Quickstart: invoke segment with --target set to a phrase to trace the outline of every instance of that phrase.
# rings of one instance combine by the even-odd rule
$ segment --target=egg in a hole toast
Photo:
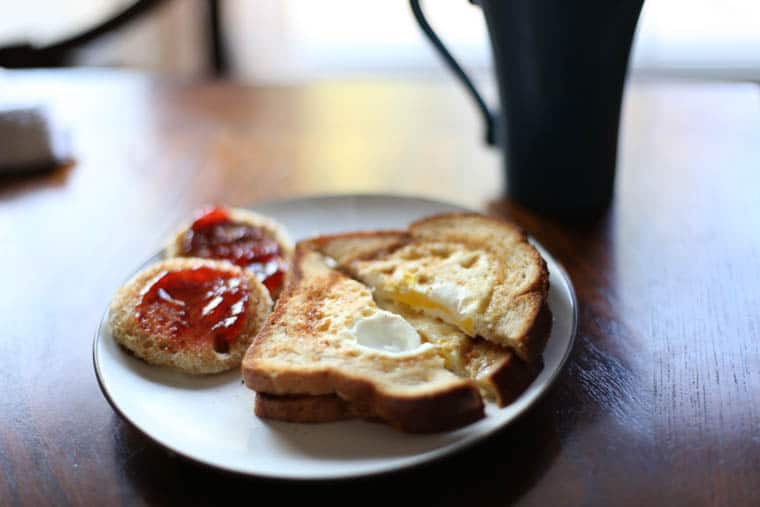
[[[435,368],[444,370],[465,381],[473,392],[504,406],[516,398],[541,370],[540,353],[550,330],[551,316],[545,303],[548,279],[545,263],[518,228],[498,220],[471,214],[454,214],[432,217],[416,222],[406,231],[362,232],[320,237],[299,244],[294,273],[304,274],[300,263],[322,272],[322,276],[296,276],[271,318],[277,320],[278,332],[262,330],[242,364],[247,385],[257,391],[256,413],[262,417],[300,422],[318,422],[359,416],[380,419],[410,431],[436,431],[457,426],[446,413],[454,413],[440,404],[439,423],[403,423],[378,409],[376,386],[388,384],[383,375],[374,377],[375,394],[369,397],[366,390],[341,388],[338,381],[323,383],[314,380],[335,377],[335,351],[363,357],[382,355],[384,364],[392,364],[402,356],[423,357],[427,346],[439,360]],[[317,317],[319,336],[311,336],[311,356],[294,355],[288,368],[279,371],[266,361],[266,355],[282,355],[282,349],[269,347],[273,341],[283,345],[289,336],[303,345],[303,330],[314,326],[292,324]],[[354,286],[362,295],[323,298],[329,279]],[[397,319],[408,326],[399,332],[416,352],[392,350]],[[306,299],[321,301],[318,311],[304,308]],[[368,373],[363,367],[342,376]],[[342,335],[341,346],[335,347],[335,335]],[[355,286],[345,273],[364,283]],[[382,335],[369,345],[367,336]],[[406,397],[408,407],[415,404],[414,397]],[[366,350],[379,346],[389,350]],[[360,299],[365,306],[354,308]],[[410,328],[417,338],[410,340]],[[483,331],[491,341],[479,336]],[[424,368],[434,367],[422,361]],[[460,421],[474,420],[464,416]]]

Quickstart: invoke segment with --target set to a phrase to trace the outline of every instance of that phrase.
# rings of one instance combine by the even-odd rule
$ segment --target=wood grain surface
[[[454,83],[398,81],[333,83],[287,88],[173,82],[125,72],[87,71],[4,73],[3,100],[14,104],[45,103],[69,131],[76,162],[45,176],[0,178],[0,505],[224,504],[272,502],[394,503],[413,498],[421,505],[760,505],[760,92],[751,84],[680,82],[634,82],[629,86],[624,109],[616,198],[608,213],[593,223],[567,224],[533,214],[502,199],[498,156],[480,144],[478,117]],[[557,384],[525,417],[499,435],[439,463],[378,478],[316,484],[264,481],[216,471],[167,452],[119,418],[99,392],[91,363],[92,334],[111,295],[130,272],[159,247],[169,231],[199,205],[214,202],[242,205],[303,194],[364,191],[410,194],[447,200],[512,218],[540,240],[569,271],[579,296],[581,321],[575,349]]]

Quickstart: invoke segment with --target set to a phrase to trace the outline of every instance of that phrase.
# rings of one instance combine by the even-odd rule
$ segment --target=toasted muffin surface
[[[109,319],[114,339],[135,355],[152,364],[172,367],[193,374],[207,374],[228,370],[239,365],[246,350],[270,313],[272,302],[267,290],[252,273],[225,262],[193,258],[173,258],[154,264],[138,273],[116,292],[109,309]],[[183,329],[187,322],[179,318],[186,309],[182,307],[183,302],[171,300],[171,294],[159,292],[159,296],[168,301],[168,310],[146,318],[146,309],[141,304],[153,285],[168,273],[173,274],[184,270],[200,270],[223,273],[226,280],[240,280],[247,288],[245,313],[236,317],[240,319],[240,329],[232,336],[224,336],[220,344],[220,336],[196,337],[192,330]],[[212,297],[202,310],[205,314],[213,311],[220,301]],[[185,339],[187,333],[195,337],[191,340]],[[177,328],[186,334],[178,335]]]

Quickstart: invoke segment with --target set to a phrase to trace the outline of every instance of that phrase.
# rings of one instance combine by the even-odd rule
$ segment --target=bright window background
[[[407,76],[444,76],[445,72],[415,25],[405,0],[225,0],[224,5],[228,43],[236,76],[254,82],[282,83],[350,77]],[[645,3],[633,56],[634,73],[760,80],[760,0],[650,0]],[[79,58],[83,64],[135,66],[187,76],[198,75],[205,67],[202,35],[205,3],[195,0],[172,0],[145,20],[87,49]],[[27,0],[5,4],[0,22],[0,44],[20,39],[47,43],[93,23],[129,2],[125,0]],[[465,0],[429,0],[424,4],[432,24],[466,66],[476,72],[486,73],[490,67],[486,30],[480,10]]]

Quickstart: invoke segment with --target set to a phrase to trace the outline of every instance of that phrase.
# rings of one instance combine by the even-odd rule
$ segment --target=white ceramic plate
[[[118,413],[159,444],[191,459],[226,470],[263,477],[295,479],[337,479],[376,474],[421,464],[455,452],[504,428],[533,405],[553,382],[571,350],[577,324],[577,307],[571,282],[562,268],[540,245],[536,245],[546,260],[550,273],[549,303],[553,316],[553,328],[544,353],[545,367],[539,376],[518,400],[502,409],[488,403],[485,419],[455,431],[429,435],[413,435],[401,433],[385,425],[357,420],[313,425],[266,421],[253,415],[254,393],[242,385],[239,371],[207,377],[193,377],[149,365],[125,353],[113,340],[105,316],[98,329],[94,343],[94,362],[96,374],[104,395]],[[413,198],[372,195],[318,197],[276,202],[256,206],[254,210],[271,216],[286,226],[294,240],[318,234],[367,229],[402,228],[412,221],[425,215],[462,209],[449,204]]]

